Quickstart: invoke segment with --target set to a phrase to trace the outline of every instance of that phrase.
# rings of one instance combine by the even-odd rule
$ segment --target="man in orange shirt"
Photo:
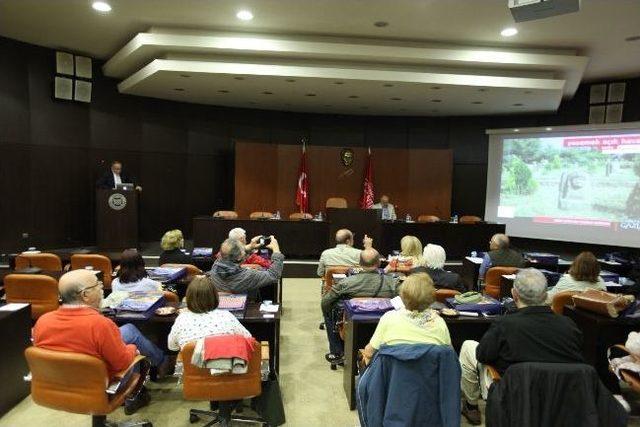
[[[103,296],[103,285],[90,270],[73,270],[63,275],[59,281],[59,292],[63,303],[59,309],[45,314],[39,318],[33,330],[33,337],[35,346],[57,351],[77,352],[97,357],[106,363],[110,377],[127,368],[132,362],[137,353],[145,355],[158,370],[160,377],[167,368],[168,360],[160,349],[143,336],[134,325],[128,324],[118,328],[113,321],[101,315],[99,309]],[[149,402],[149,396],[145,390],[126,403],[125,411],[129,414]]]

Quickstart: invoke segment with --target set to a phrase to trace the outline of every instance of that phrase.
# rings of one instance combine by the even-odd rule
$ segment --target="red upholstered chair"
[[[27,303],[31,304],[31,315],[33,320],[37,320],[42,315],[48,312],[56,310],[59,306],[58,282],[50,276],[35,274],[9,274],[4,279],[4,286],[7,303]]]
[[[332,197],[326,200],[326,208],[347,208],[348,206],[346,199],[339,197]]]
[[[455,296],[460,294],[460,292],[456,290],[444,288],[439,288],[441,289],[436,289],[435,296],[436,294],[436,301],[440,302],[441,303],[446,303],[446,299],[449,298],[455,297]]]
[[[60,257],[52,253],[38,253],[32,254],[22,253],[15,258],[15,269],[21,269],[31,267],[37,267],[46,271],[62,271],[62,263]]]
[[[432,215],[421,215],[417,218],[417,222],[422,223],[436,222],[440,221],[440,218],[438,216]]]
[[[112,276],[113,270],[111,260],[106,256],[98,254],[75,254],[71,256],[71,270],[82,269],[90,265],[95,270],[100,270],[103,274],[103,283],[105,289],[111,289]]]
[[[484,293],[494,298],[499,299],[501,291],[501,279],[503,275],[507,275],[514,274],[519,270],[515,267],[504,267],[496,266],[488,269],[485,275],[485,284]]]
[[[187,270],[187,276],[189,277],[203,274],[202,270],[195,266],[196,265],[189,264],[167,263],[164,264],[160,266],[162,267],[171,268],[180,268],[185,267]]]
[[[238,218],[238,214],[234,211],[230,211],[220,210],[221,211],[216,211],[213,215],[214,218],[227,219],[236,219]]]
[[[482,218],[478,217],[479,216],[468,215],[460,216],[459,223],[464,224],[474,224],[482,221]]]
[[[333,274],[344,274],[352,267],[348,266],[327,266],[325,270],[323,281],[323,294],[329,291],[332,287],[334,283]]]

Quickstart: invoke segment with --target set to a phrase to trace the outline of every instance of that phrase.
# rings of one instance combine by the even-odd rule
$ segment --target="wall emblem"
[[[354,160],[354,153],[352,149],[348,148],[344,148],[341,152],[341,160],[344,165],[344,166],[348,167],[352,165]]]
[[[118,211],[124,209],[127,203],[127,199],[126,198],[123,194],[119,193],[114,193],[109,197],[108,202],[109,207],[114,210]]]

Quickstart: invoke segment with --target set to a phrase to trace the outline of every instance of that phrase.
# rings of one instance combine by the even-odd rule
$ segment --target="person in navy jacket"
[[[96,183],[96,187],[100,189],[114,189],[116,186],[116,184],[127,183],[135,183],[134,178],[127,175],[122,172],[122,162],[116,160],[111,163],[110,170],[103,175]],[[136,190],[141,191],[143,187],[139,186],[135,186]]]

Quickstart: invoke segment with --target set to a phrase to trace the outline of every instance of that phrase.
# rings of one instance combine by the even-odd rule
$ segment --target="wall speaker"
[[[55,98],[59,99],[72,100],[73,98],[73,80],[69,78],[62,77],[56,76],[55,79],[55,83],[54,94]]]
[[[87,81],[81,80],[75,80],[74,100],[87,103],[91,103],[92,83]]]
[[[70,75],[71,77],[74,73],[74,58],[72,54],[64,52],[56,52],[56,73],[59,74]]]
[[[75,75],[80,78],[91,79],[92,77],[92,62],[91,58],[86,57],[82,56],[75,56]]]

